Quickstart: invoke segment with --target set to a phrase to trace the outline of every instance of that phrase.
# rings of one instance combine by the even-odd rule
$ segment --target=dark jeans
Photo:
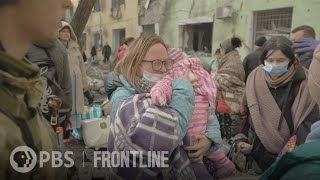
[[[103,61],[104,63],[109,62],[109,60],[110,56],[108,57],[104,57]]]

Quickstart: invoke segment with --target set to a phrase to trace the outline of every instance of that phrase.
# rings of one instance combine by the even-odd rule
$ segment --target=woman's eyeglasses
[[[173,64],[173,60],[171,59],[164,60],[156,59],[151,61],[145,60],[143,60],[143,62],[147,62],[152,63],[152,69],[156,71],[160,71],[161,70],[163,66],[168,70],[170,70],[172,68]]]

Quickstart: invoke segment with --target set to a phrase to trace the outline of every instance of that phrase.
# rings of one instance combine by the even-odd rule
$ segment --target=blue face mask
[[[274,76],[280,76],[287,72],[288,70],[288,64],[290,63],[285,63],[274,66],[271,64],[265,61],[264,64],[265,64],[263,68],[269,75]]]

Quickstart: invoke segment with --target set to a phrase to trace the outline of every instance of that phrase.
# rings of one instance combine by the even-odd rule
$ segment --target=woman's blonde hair
[[[139,84],[138,81],[139,79],[138,74],[140,67],[140,65],[144,59],[148,51],[153,45],[160,44],[167,48],[166,45],[162,39],[158,36],[146,36],[144,37],[140,37],[136,39],[131,43],[126,51],[124,56],[121,61],[117,66],[116,68],[116,72],[123,75],[128,81],[139,93],[143,92],[142,88]]]

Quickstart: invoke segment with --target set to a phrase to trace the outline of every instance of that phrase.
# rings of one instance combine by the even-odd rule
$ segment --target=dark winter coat
[[[243,61],[243,65],[245,72],[246,78],[245,76],[245,81],[246,81],[250,73],[257,67],[261,64],[260,61],[260,57],[262,53],[262,48],[260,48],[255,51],[247,55]]]
[[[103,54],[105,58],[107,58],[111,56],[111,47],[109,45],[105,45],[103,48],[102,54]]]
[[[97,55],[97,51],[95,46],[93,46],[91,50],[91,56],[93,57]]]

